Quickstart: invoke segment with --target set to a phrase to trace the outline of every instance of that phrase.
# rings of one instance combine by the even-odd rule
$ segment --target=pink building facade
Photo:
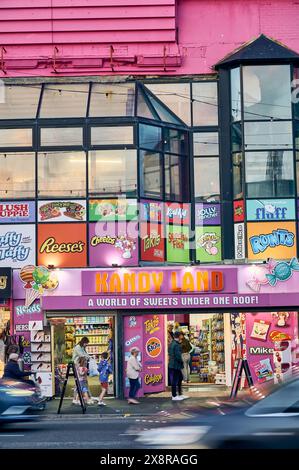
[[[42,0],[37,3],[31,0],[2,0],[0,7],[0,40],[1,62],[0,67],[3,76],[10,77],[47,76],[118,75],[168,75],[207,74],[214,73],[213,66],[226,55],[238,47],[262,34],[272,37],[295,51],[299,51],[298,24],[299,7],[296,1],[230,0],[91,0]]]

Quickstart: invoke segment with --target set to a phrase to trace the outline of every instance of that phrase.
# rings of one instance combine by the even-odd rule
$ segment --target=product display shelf
[[[218,367],[218,373],[224,373],[224,365],[225,361],[224,348],[224,329],[223,314],[215,314],[212,319],[212,360],[216,362]]]
[[[203,320],[202,324],[202,328],[199,337],[198,342],[198,346],[200,350],[199,357],[199,382],[208,382],[208,365],[211,355],[211,320],[209,319],[207,320]]]

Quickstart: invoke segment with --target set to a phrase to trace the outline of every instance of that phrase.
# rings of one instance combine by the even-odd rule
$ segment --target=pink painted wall
[[[213,64],[240,45],[263,33],[272,37],[299,52],[299,3],[291,0],[100,0],[17,0],[0,0],[0,56],[2,47],[6,47],[3,53],[5,74],[0,70],[0,76],[44,76],[67,75],[160,74],[158,75],[211,73]]]

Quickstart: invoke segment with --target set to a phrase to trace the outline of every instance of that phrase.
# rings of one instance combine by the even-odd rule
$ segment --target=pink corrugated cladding
[[[299,3],[291,0],[276,0],[270,1],[256,0],[0,0],[0,76],[30,76],[116,74],[187,74],[210,73],[215,63],[241,44],[250,40],[262,33],[270,36],[299,52]]]

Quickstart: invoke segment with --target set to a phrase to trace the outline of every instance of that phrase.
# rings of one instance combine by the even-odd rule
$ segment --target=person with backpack
[[[113,372],[112,367],[108,360],[108,353],[104,351],[101,355],[101,360],[98,365],[99,378],[101,387],[101,393],[100,393],[98,405],[102,406],[107,404],[103,401],[108,389],[108,385],[109,375]]]
[[[168,367],[170,383],[172,390],[172,401],[178,401],[183,400],[189,397],[182,395],[182,378],[183,380],[182,370],[184,366],[182,358],[182,353],[181,342],[182,340],[180,332],[176,331],[174,334],[174,338],[168,349],[169,358],[169,362]]]

